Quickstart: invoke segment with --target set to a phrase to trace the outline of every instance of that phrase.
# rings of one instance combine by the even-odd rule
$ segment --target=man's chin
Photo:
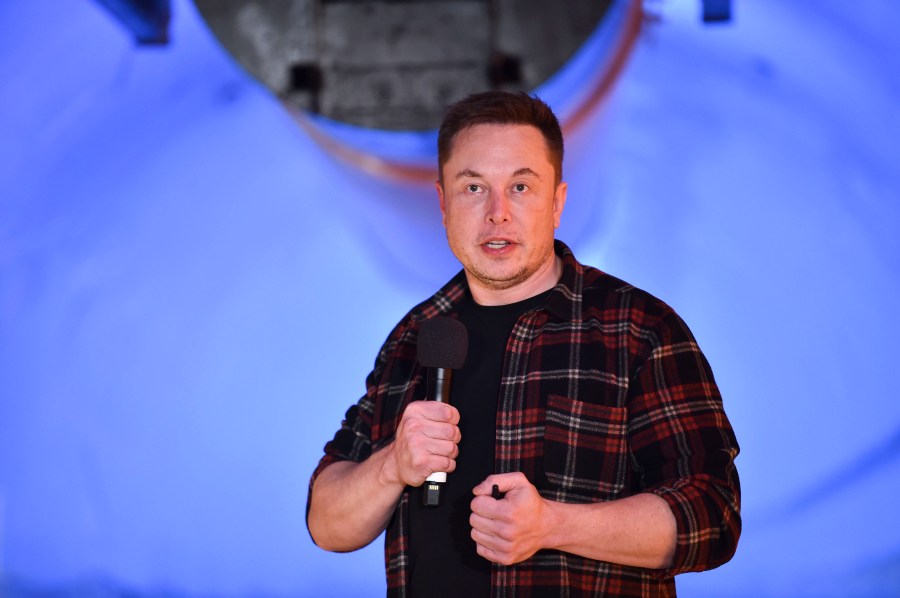
[[[466,270],[470,277],[474,278],[483,286],[491,290],[501,291],[515,287],[528,279],[531,274],[524,268],[517,271],[486,271],[473,267],[468,267]]]

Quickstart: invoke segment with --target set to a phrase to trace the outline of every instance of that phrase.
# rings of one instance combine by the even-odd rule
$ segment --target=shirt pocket
[[[625,488],[627,481],[627,408],[600,405],[551,394],[547,401],[544,441],[544,472],[550,487],[550,498],[572,501],[581,498],[584,503],[616,498]]]

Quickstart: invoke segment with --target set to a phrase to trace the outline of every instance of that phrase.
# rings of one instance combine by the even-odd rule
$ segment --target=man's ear
[[[567,183],[563,181],[558,184],[554,194],[553,205],[554,228],[560,227],[561,217],[565,204],[567,196]]]
[[[439,201],[439,205],[442,216],[442,224],[446,229],[446,206],[444,192],[440,179],[435,182],[435,189],[436,189]]]

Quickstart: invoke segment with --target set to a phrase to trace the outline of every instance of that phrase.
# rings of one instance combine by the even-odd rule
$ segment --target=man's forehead
[[[488,149],[500,147],[510,147],[514,149],[522,148],[523,137],[530,137],[534,140],[539,142],[544,151],[534,158],[542,157],[552,166],[549,144],[539,129],[531,124],[476,124],[462,129],[454,136],[447,158],[448,162],[454,159],[457,155],[460,144],[469,144],[469,142],[476,144],[476,149]],[[490,136],[491,140],[485,146],[483,140],[478,138]],[[497,135],[509,132],[509,135]],[[523,168],[530,164],[521,164]],[[539,166],[539,164],[533,164],[530,166]]]

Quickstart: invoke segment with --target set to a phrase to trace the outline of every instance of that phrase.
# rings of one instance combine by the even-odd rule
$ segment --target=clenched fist
[[[391,451],[390,456],[385,462],[386,474],[388,478],[415,487],[421,486],[429,475],[435,472],[452,472],[455,468],[461,434],[458,425],[460,416],[458,410],[449,404],[433,401],[414,401],[407,406],[403,414],[392,444],[386,449]]]

